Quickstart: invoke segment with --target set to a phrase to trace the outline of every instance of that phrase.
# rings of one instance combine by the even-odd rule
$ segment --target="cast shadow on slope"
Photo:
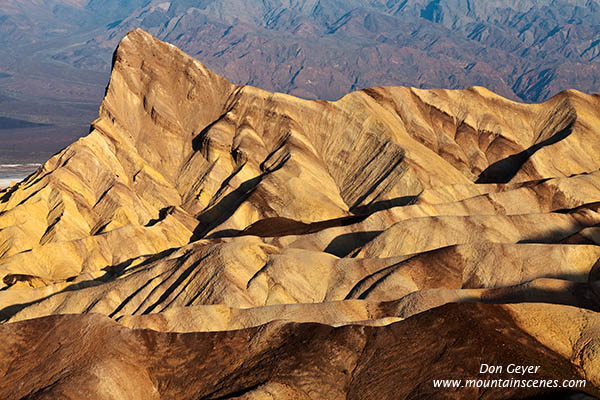
[[[352,209],[353,215],[327,220],[307,223],[284,217],[271,217],[262,219],[255,222],[243,230],[231,229],[226,229],[214,232],[205,238],[209,239],[214,239],[232,237],[248,236],[269,237],[279,237],[291,235],[303,235],[315,233],[330,228],[346,226],[362,222],[374,213],[391,209],[397,207],[412,205],[418,200],[420,195],[403,196],[396,198],[372,203]],[[349,234],[350,236],[342,235],[335,244],[333,241],[325,252],[337,255],[336,253],[346,251],[340,248],[340,246],[347,248],[347,244],[343,245],[347,240],[342,237],[348,238],[354,234]],[[378,235],[381,231],[373,231],[374,236],[371,239]],[[364,232],[355,234],[360,237],[364,236]],[[347,250],[346,254],[348,254],[357,247]]]
[[[528,160],[538,151],[544,147],[547,147],[567,138],[572,132],[576,117],[573,117],[567,126],[549,138],[534,145],[521,152],[500,160],[487,167],[479,176],[475,183],[482,184],[505,184],[510,182]]]
[[[228,220],[237,210],[252,194],[265,177],[275,172],[283,167],[290,158],[290,154],[286,153],[272,168],[267,169],[262,173],[256,177],[248,180],[244,182],[237,188],[230,193],[224,196],[221,200],[211,207],[200,214],[198,217],[199,224],[194,231],[191,241],[195,241],[204,238],[212,229]]]
[[[596,278],[595,267],[587,273],[574,274],[549,274],[535,279],[555,279],[570,283],[567,287],[539,287],[526,285],[529,281],[525,281],[515,285],[492,287],[481,287],[489,293],[482,297],[464,296],[460,302],[469,303],[506,304],[540,302],[551,304],[574,306],[596,312],[600,312],[600,295],[591,284]],[[83,281],[71,285],[57,292],[32,301],[11,305],[0,309],[0,323],[5,323],[20,312],[28,307],[37,305],[55,296],[109,283],[113,281],[125,272],[126,267],[121,266],[107,269],[107,275],[91,280]],[[171,294],[177,290],[186,290],[179,287],[187,280],[186,286],[195,279],[187,279],[201,267],[204,256],[185,269],[177,279],[167,287],[157,300],[148,305],[144,300],[131,315],[143,315],[152,313],[159,305],[163,310],[171,305],[174,300],[165,305]],[[362,278],[355,285],[345,299],[367,299],[369,292],[376,288],[378,282],[386,279],[387,275],[392,274],[398,265],[394,265]],[[145,289],[147,285],[142,285],[121,301],[107,316],[114,319],[117,314],[134,298]],[[424,287],[418,290],[398,296],[398,300],[432,290],[440,289],[461,290],[460,284],[454,287]],[[362,290],[356,291],[362,282],[369,280],[376,274],[383,273],[381,277]],[[140,269],[159,259],[157,254],[134,267]],[[199,291],[184,306],[189,306],[193,304],[195,299],[203,293]],[[83,313],[89,313],[98,301],[94,301]],[[176,249],[170,249],[160,254],[165,258]]]
[[[501,293],[484,301],[490,303],[537,302],[541,301],[556,304],[572,305],[594,311],[600,311],[600,300],[597,295],[592,297],[587,296],[590,292],[583,287],[597,280],[599,268],[595,267],[585,274],[553,274],[542,277],[570,281],[574,283],[567,291],[572,294],[568,296],[562,296],[562,292],[553,288],[527,287],[520,291],[518,298],[513,297],[510,291],[506,292],[503,297]],[[144,258],[142,262],[130,268],[135,260],[141,260],[138,257],[104,269],[106,273],[101,277],[72,284],[57,292],[33,301],[7,306],[0,310],[0,322],[6,322],[25,308],[35,305],[55,296],[61,294],[104,284],[116,280],[126,272],[131,273],[154,262],[167,257],[177,250],[176,248],[166,250],[158,254]],[[341,235],[332,240],[325,251],[340,256],[351,252],[357,243],[367,242],[381,233],[376,231],[366,231]],[[169,295],[179,287],[200,265],[200,260],[188,268],[166,291],[158,300],[141,312],[143,314],[151,313],[155,308],[168,299]],[[557,231],[551,232],[548,237],[527,239],[526,243],[545,243],[549,242],[558,243],[571,235],[573,231],[565,232]],[[113,317],[132,299],[144,288],[141,287],[125,298],[109,316]],[[366,298],[369,293],[365,292],[355,298]],[[378,274],[383,273],[382,280],[388,274],[384,271],[379,271]],[[574,305],[572,299],[577,299]],[[356,286],[361,286],[359,281]],[[387,268],[392,272],[392,268]],[[2,290],[10,289],[7,287]]]
[[[334,238],[327,246],[324,250],[324,252],[343,258],[358,250],[367,243],[371,241],[384,232],[378,229],[377,231],[365,231],[342,234]]]
[[[29,306],[35,305],[62,293],[72,292],[90,287],[98,286],[115,280],[126,272],[131,272],[133,269],[128,269],[135,260],[139,260],[141,257],[135,257],[115,265],[104,268],[105,274],[99,277],[74,283],[57,292],[33,301],[11,305],[0,309],[0,323],[7,322],[10,318]],[[133,268],[140,269],[156,261],[168,257],[179,248],[171,248],[149,256],[142,262]],[[10,285],[0,289],[0,291],[10,290]],[[67,278],[66,282],[71,282],[77,277]],[[7,277],[10,279],[11,275],[6,275],[5,282]],[[135,293],[129,297],[134,297]],[[123,304],[118,307],[122,308]]]

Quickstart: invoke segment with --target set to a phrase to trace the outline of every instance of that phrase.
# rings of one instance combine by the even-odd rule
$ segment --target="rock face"
[[[0,330],[3,385],[1,398],[143,398],[344,399],[451,398],[496,399],[581,393],[600,395],[599,334],[600,186],[599,97],[568,90],[541,104],[526,105],[507,100],[479,86],[465,91],[380,87],[352,93],[335,102],[311,101],[231,83],[175,48],[138,29],[124,38],[115,53],[110,84],[90,134],[56,154],[26,180],[0,193]],[[434,379],[518,379],[506,371],[501,375],[479,372],[481,364],[540,366],[531,379],[586,380],[585,387],[434,388]]]
[[[0,356],[11,363],[4,379],[29,382],[25,387],[3,387],[0,391],[5,398],[32,396],[39,399],[80,398],[92,392],[98,398],[116,399],[125,398],[170,399],[193,398],[211,399],[218,398],[259,399],[268,398],[305,399],[344,399],[395,398],[418,399],[439,395],[442,390],[433,388],[432,379],[462,379],[464,371],[479,371],[478,359],[492,347],[502,348],[503,353],[490,351],[486,361],[501,365],[510,355],[516,364],[541,366],[538,379],[577,378],[578,371],[561,355],[544,347],[534,338],[515,327],[513,317],[499,306],[475,304],[442,306],[386,328],[351,326],[336,328],[324,325],[273,322],[258,328],[216,333],[162,333],[146,330],[132,330],[124,328],[99,315],[62,315],[1,326],[0,333],[6,340]],[[487,399],[520,398],[537,391],[515,388],[496,392],[470,388],[461,390],[444,390],[443,398],[478,398]],[[42,369],[36,363],[40,356],[49,363]],[[40,343],[37,352],[27,347],[27,343]],[[39,331],[50,332],[40,342]],[[419,332],[417,340],[406,340]]]

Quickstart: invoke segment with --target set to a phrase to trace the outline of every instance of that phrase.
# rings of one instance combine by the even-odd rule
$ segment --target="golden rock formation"
[[[0,192],[0,309],[4,384],[2,398],[80,398],[83,392],[102,398],[383,399],[418,398],[439,394],[431,380],[477,377],[480,363],[542,365],[541,379],[587,379],[586,393],[600,395],[600,327],[596,313],[600,308],[600,188],[600,97],[567,90],[542,104],[516,104],[479,87],[461,91],[384,87],[352,92],[336,102],[308,101],[251,87],[233,85],[182,52],[138,29],[125,36],[115,53],[111,79],[91,133],[57,154],[26,180]],[[556,389],[462,390],[444,391],[447,398],[500,398],[542,395]]]

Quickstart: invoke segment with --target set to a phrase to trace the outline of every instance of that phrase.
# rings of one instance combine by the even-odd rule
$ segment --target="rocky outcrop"
[[[6,339],[0,357],[10,363],[4,379],[15,382],[27,380],[27,385],[0,389],[3,397],[48,399],[60,397],[75,398],[92,393],[99,398],[132,398],[165,399],[169,398],[310,399],[422,398],[441,394],[448,399],[480,398],[485,399],[524,398],[530,395],[552,393],[547,389],[508,388],[501,391],[472,388],[445,390],[433,388],[433,381],[439,379],[502,379],[508,381],[520,378],[505,372],[500,374],[479,373],[481,362],[497,365],[512,364],[538,367],[534,378],[546,380],[587,378],[591,381],[598,378],[594,375],[585,375],[556,349],[545,347],[514,322],[529,310],[477,304],[461,305],[454,304],[428,311],[407,320],[383,327],[348,326],[336,328],[324,325],[274,322],[259,328],[213,333],[162,333],[150,330],[130,330],[96,314],[79,316],[61,315],[0,326],[0,335]],[[585,323],[595,321],[595,315],[584,315]],[[36,349],[28,347],[28,343],[37,343]],[[584,372],[591,365],[584,362]]]
[[[480,363],[540,365],[539,379],[587,379],[587,385],[576,390],[598,395],[596,312],[600,309],[598,278],[599,243],[600,149],[597,144],[598,97],[568,90],[542,104],[516,104],[479,87],[461,91],[382,87],[354,92],[335,102],[311,101],[231,83],[173,47],[138,29],[129,33],[115,52],[111,81],[91,133],[54,156],[27,179],[0,192],[0,335],[6,344],[0,354],[5,370],[5,398],[78,398],[84,392],[103,398],[421,398],[442,393],[432,383],[434,379],[489,378],[478,373]],[[525,398],[529,396],[566,393],[563,388],[443,390],[447,398]]]

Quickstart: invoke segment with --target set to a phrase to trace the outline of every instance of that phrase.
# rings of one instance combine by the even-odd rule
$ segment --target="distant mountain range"
[[[118,23],[111,24],[105,32],[82,45],[61,52],[55,56],[72,64],[109,70],[108,57],[99,57],[105,62],[93,63],[101,49],[111,50],[127,31],[141,27],[191,53],[214,69],[237,82],[312,98],[335,99],[354,89],[383,85],[402,85],[426,88],[463,88],[475,85],[484,86],[504,96],[528,102],[542,101],[564,89],[596,90],[600,82],[598,58],[600,39],[600,14],[595,1],[494,1],[480,0],[392,1],[255,1],[251,8],[241,1],[206,1],[151,2]]]
[[[112,51],[127,31],[141,27],[163,40],[174,44],[234,82],[309,98],[336,99],[353,90],[380,85],[400,85],[424,88],[464,88],[475,85],[482,86],[511,99],[529,102],[540,102],[568,87],[594,93],[600,86],[600,5],[594,0],[557,0],[551,1],[515,0],[334,0],[323,2],[319,0],[290,1],[274,0],[183,0],[177,1],[117,0],[7,0],[0,5],[0,110],[2,116],[65,127],[65,141],[70,128],[83,135],[88,120],[93,118],[107,81]]]

